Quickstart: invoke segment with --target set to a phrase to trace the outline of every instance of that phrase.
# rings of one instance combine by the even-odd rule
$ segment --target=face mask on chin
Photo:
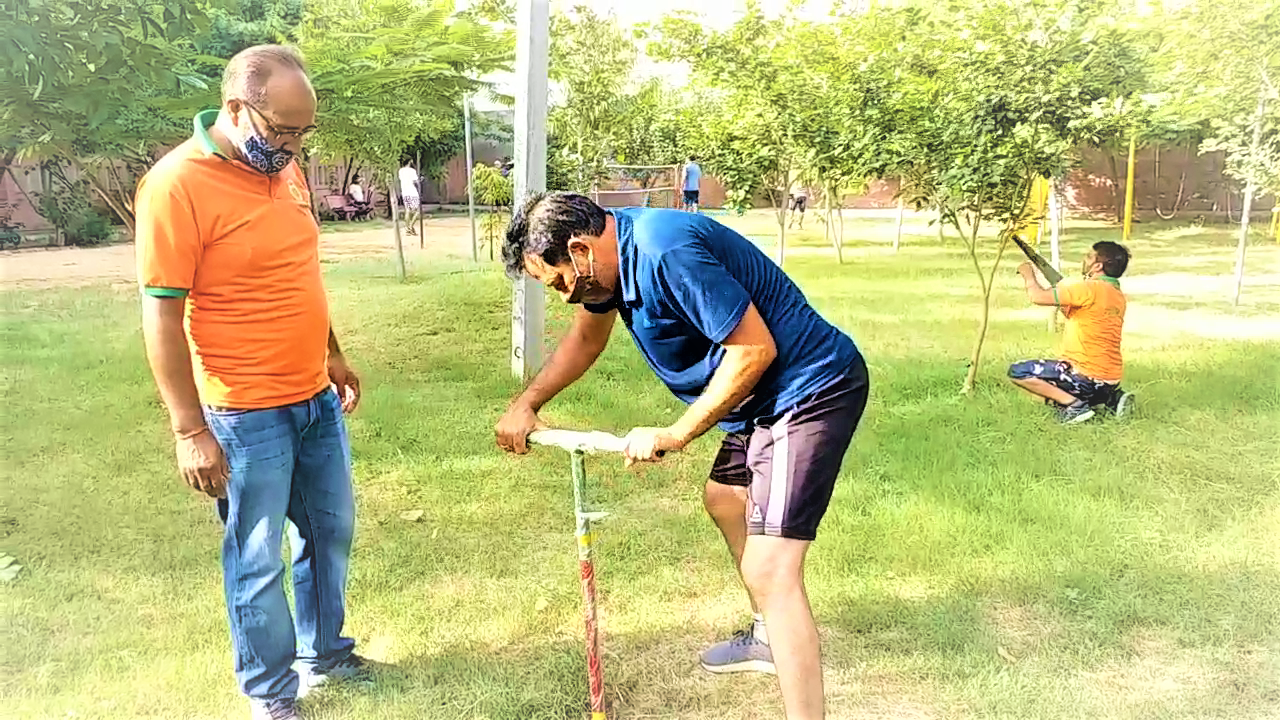
[[[287,149],[275,147],[264,138],[250,123],[248,127],[249,133],[239,142],[239,148],[247,163],[256,170],[267,175],[276,175],[288,166],[294,157],[294,153]]]

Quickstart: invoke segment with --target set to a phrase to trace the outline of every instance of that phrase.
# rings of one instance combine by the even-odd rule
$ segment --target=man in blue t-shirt
[[[645,360],[667,387],[690,407],[668,428],[636,427],[627,436],[626,463],[655,461],[665,452],[677,451],[718,424],[727,432],[705,485],[705,507],[728,543],[756,611],[753,627],[703,652],[702,666],[712,672],[755,670],[777,673],[788,719],[822,718],[823,697],[818,636],[803,584],[803,560],[828,505],[846,451],[866,405],[869,383],[865,362],[851,338],[821,317],[786,274],[740,234],[706,217],[667,209],[604,210],[582,194],[552,193],[533,196],[514,214],[502,252],[510,276],[529,274],[573,304],[580,304],[570,329],[545,366],[496,425],[497,442],[504,450],[525,453],[528,433],[541,426],[538,410],[587,371],[606,347],[616,318],[620,316]]]
[[[688,212],[697,213],[700,199],[700,180],[702,173],[700,166],[696,163],[696,157],[691,155],[681,170],[681,181],[683,209]]]

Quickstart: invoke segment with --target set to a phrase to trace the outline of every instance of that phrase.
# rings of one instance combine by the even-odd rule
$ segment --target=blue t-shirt
[[[699,190],[699,185],[701,174],[700,166],[696,163],[691,161],[684,166],[685,176],[685,181],[683,190],[688,191],[695,191]]]
[[[853,339],[818,315],[792,280],[745,237],[705,216],[668,209],[629,208],[611,211],[616,221],[620,279],[618,291],[609,303],[586,306],[589,311],[601,313],[616,308],[644,358],[665,385],[681,400],[691,404],[703,393],[724,356],[723,341],[734,331],[750,304],[754,303],[774,338],[778,355],[746,400],[720,422],[721,427],[728,432],[742,432],[757,424],[770,424],[802,400],[843,376],[865,371]]]

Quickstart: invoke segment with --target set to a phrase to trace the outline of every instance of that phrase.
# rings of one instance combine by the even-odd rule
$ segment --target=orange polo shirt
[[[218,114],[208,110],[195,118],[195,135],[162,158],[139,183],[136,198],[136,247],[138,278],[144,293],[160,297],[186,298],[186,329],[201,403],[244,410],[277,407],[307,400],[328,386],[327,364],[328,312],[318,253],[318,228],[313,219],[305,177],[296,163],[271,177],[219,153],[208,132]]]
[[[1122,378],[1123,366],[1121,339],[1127,300],[1115,278],[1103,277],[1077,282],[1064,282],[1055,287],[1055,295],[1067,319],[1062,342],[1063,357],[1072,364],[1076,372],[1096,380],[1107,382],[1117,382]]]

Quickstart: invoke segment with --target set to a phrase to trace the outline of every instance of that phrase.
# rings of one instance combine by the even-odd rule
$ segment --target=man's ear
[[[586,258],[592,253],[593,249],[590,243],[585,239],[574,236],[568,241],[567,248],[570,254]]]
[[[241,112],[244,108],[244,104],[239,100],[235,99],[231,99],[226,102],[224,107],[233,125],[239,126],[241,116]]]

